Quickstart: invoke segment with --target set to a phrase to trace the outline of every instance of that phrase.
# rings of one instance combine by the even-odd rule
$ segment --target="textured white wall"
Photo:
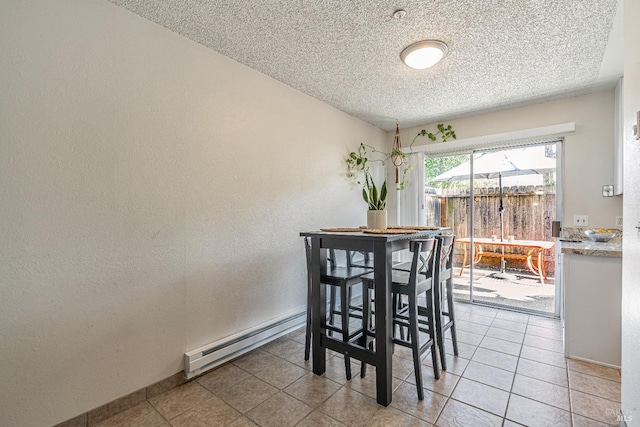
[[[624,1],[624,8],[624,148],[624,210],[622,320],[622,407],[628,426],[640,426],[640,262],[640,229],[636,229],[640,224],[640,142],[632,138],[632,126],[635,122],[636,112],[640,110],[640,52],[638,42],[640,38],[640,28],[638,24],[640,17],[640,1]]]
[[[589,225],[597,227],[613,227],[615,223],[615,215],[622,215],[622,197],[602,198],[602,185],[613,184],[614,150],[614,90],[606,90],[587,95],[515,108],[491,113],[476,115],[446,122],[452,124],[459,139],[475,137],[571,122],[576,122],[576,131],[566,136],[564,146],[564,226],[573,226],[573,215],[580,214],[589,215]],[[408,145],[420,129],[436,130],[434,124],[402,130],[403,146]],[[426,138],[417,139],[416,145],[427,144]]]
[[[34,426],[53,425],[180,371],[184,352],[304,306],[306,281],[301,231],[326,226],[358,226],[366,221],[366,207],[357,189],[346,181],[343,158],[362,141],[381,147],[386,133],[104,1],[61,1],[2,0],[0,8],[0,300],[0,426]]]

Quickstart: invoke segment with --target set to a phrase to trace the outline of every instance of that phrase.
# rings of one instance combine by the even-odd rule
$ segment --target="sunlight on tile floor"
[[[328,354],[327,371],[322,377],[312,374],[310,362],[304,362],[304,329],[299,330],[255,350],[192,381],[164,393],[98,424],[103,427],[112,426],[261,426],[268,427],[305,426],[519,426],[591,426],[616,425],[620,406],[620,374],[618,370],[564,358],[561,323],[552,319],[480,306],[457,304],[460,356],[454,357],[451,342],[447,342],[448,371],[435,381],[430,365],[432,357],[427,353],[423,360],[424,401],[417,400],[411,353],[407,348],[397,348],[393,360],[394,391],[392,404],[386,409],[375,402],[375,370],[371,367],[363,379],[356,375],[346,382],[342,355]],[[358,362],[354,360],[352,370],[359,373]]]

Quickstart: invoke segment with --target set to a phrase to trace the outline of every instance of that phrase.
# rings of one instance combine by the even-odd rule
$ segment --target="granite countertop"
[[[618,229],[621,233],[608,242],[594,242],[588,239],[583,231],[589,228],[577,227],[563,227],[563,236],[560,242],[560,247],[561,253],[566,254],[583,255],[622,258],[622,230]],[[563,242],[562,239],[578,241],[576,242]]]
[[[565,254],[582,255],[609,257],[615,257],[622,258],[622,243],[613,241],[607,242],[594,242],[587,240],[588,241],[574,242],[560,242],[561,249],[561,253]]]

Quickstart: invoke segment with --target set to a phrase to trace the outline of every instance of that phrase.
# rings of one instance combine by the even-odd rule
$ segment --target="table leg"
[[[375,242],[374,247],[374,272],[375,294],[375,306],[376,370],[376,390],[377,402],[384,406],[388,406],[392,399],[392,339],[393,329],[391,303],[391,248],[384,242]]]
[[[532,248],[527,251],[526,261],[527,265],[527,267],[533,274],[538,275],[538,273],[533,263],[532,259],[534,248]]]
[[[460,277],[462,275],[466,264],[468,259],[468,245],[464,245],[464,255],[463,260],[459,274]]]
[[[473,259],[474,257],[473,263],[475,264],[479,264],[482,258],[484,251],[483,253],[483,248],[481,244],[474,244],[474,254]]]
[[[544,285],[544,281],[546,277],[545,278],[543,267],[543,251],[538,248],[530,248],[527,253],[527,259],[526,257],[527,266],[531,272],[539,277],[541,285]],[[536,253],[537,259],[535,265],[532,260],[534,251]]]
[[[312,238],[312,251],[311,255],[312,263],[312,303],[311,307],[312,311],[312,350],[313,372],[318,375],[322,375],[326,369],[326,349],[322,345],[322,336],[327,332],[324,327],[326,320],[326,285],[321,284],[321,271],[326,271],[327,258],[326,249],[320,248],[320,238]]]
[[[538,268],[541,284],[542,285],[544,285],[544,281],[546,277],[544,270],[543,252],[542,250],[538,250]]]

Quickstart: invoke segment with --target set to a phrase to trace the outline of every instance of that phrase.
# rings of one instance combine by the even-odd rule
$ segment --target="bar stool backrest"
[[[440,281],[447,280],[452,277],[453,265],[453,260],[455,239],[455,235],[444,235],[438,237],[440,249],[439,252],[439,263],[440,267],[438,270],[438,277]]]
[[[409,286],[418,289],[426,285],[430,285],[432,281],[434,268],[436,259],[437,246],[435,238],[427,239],[415,239],[410,242],[410,249],[412,257],[409,280]]]
[[[304,239],[306,259],[307,271],[308,281],[311,282],[311,270],[312,266],[311,253],[311,237],[305,237]],[[327,258],[328,264],[330,268],[337,266],[337,262],[336,251],[333,249],[329,249],[327,254]]]

